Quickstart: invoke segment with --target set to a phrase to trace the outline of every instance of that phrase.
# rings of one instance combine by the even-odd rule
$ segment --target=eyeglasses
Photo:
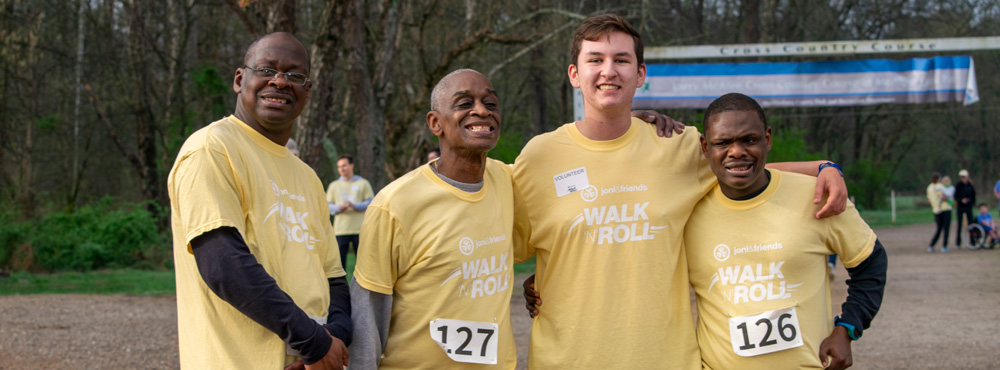
[[[252,70],[257,77],[263,78],[269,80],[275,79],[280,75],[284,75],[284,78],[290,83],[301,85],[304,85],[308,80],[307,76],[303,74],[291,72],[280,72],[275,69],[267,67],[255,68],[247,66],[242,67]]]

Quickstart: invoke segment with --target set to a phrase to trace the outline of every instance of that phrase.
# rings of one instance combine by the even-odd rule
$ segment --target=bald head
[[[431,111],[440,111],[441,106],[443,103],[442,99],[446,98],[445,93],[451,86],[456,76],[465,73],[474,73],[486,77],[477,71],[472,69],[465,68],[453,71],[445,76],[436,84],[432,90],[430,102],[430,107]]]
[[[308,50],[303,43],[292,34],[287,32],[273,32],[275,33],[266,34],[257,38],[247,48],[243,61],[244,65],[250,65],[253,61],[253,57],[255,54],[256,49],[263,40],[273,38],[277,38],[280,42],[294,44],[301,48],[301,52],[306,56],[306,67],[311,71],[311,62],[309,59],[309,55]]]

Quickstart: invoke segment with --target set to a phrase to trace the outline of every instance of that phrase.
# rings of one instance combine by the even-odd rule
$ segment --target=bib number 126
[[[790,307],[783,309],[769,311],[757,314],[731,318],[729,322],[732,347],[736,354],[746,357],[770,353],[797,347],[803,345],[799,323],[795,307]]]
[[[430,322],[430,336],[445,352],[450,359],[457,362],[485,364],[497,364],[498,330],[498,325],[494,323],[443,319],[436,319]]]

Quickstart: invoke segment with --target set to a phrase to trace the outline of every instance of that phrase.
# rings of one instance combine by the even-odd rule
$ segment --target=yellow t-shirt
[[[339,179],[330,183],[327,189],[326,196],[327,201],[339,205],[349,202],[353,204],[361,202],[374,196],[372,188],[370,184],[366,179],[357,176],[349,180],[343,180]],[[364,219],[364,213],[351,210],[334,215],[334,230],[336,235],[349,235],[360,234],[362,223]]]
[[[492,159],[487,162],[483,188],[475,193],[464,192],[444,182],[425,165],[394,181],[377,194],[365,214],[357,263],[353,276],[363,288],[393,297],[390,329],[380,369],[481,369],[484,365],[453,361],[437,342],[446,331],[445,342],[456,346],[467,340],[469,344],[461,348],[448,348],[461,359],[494,357],[480,355],[485,351],[489,354],[487,336],[494,341],[496,364],[488,368],[511,369],[516,368],[516,351],[510,326],[510,303],[513,280],[512,232],[513,222],[513,199],[510,170],[508,166]],[[463,326],[436,320],[440,319],[477,322],[490,328],[468,326],[468,332],[455,332]],[[468,351],[469,355],[458,355],[459,350]]]
[[[940,185],[940,183],[932,183],[927,186],[926,191],[926,195],[929,202],[932,208],[932,212],[935,214],[942,212],[940,207],[941,203],[940,193],[937,189]]]
[[[344,276],[321,182],[312,169],[283,147],[274,143],[233,116],[229,116],[193,133],[185,142],[168,177],[177,292],[180,363],[183,368],[242,369],[278,369],[286,364],[286,344],[275,334],[251,320],[213,293],[201,278],[189,242],[203,233],[226,226],[238,229],[252,253],[277,284],[307,315],[326,317],[330,300],[327,278]]]
[[[699,313],[697,331],[704,369],[787,369],[820,368],[819,345],[833,330],[833,317],[826,263],[827,255],[836,253],[847,268],[856,267],[872,253],[876,237],[851,203],[843,214],[825,219],[817,219],[813,216],[820,206],[812,203],[816,178],[771,170],[771,180],[764,192],[750,200],[734,201],[724,196],[718,186],[698,204],[687,225],[685,240],[691,283],[696,293]]]
[[[514,165],[515,201],[515,262],[520,262],[537,253],[536,286],[544,300],[533,323],[528,367],[532,369],[694,369],[700,366],[691,310],[687,266],[682,251],[683,228],[694,206],[716,180],[701,152],[698,130],[690,128],[672,138],[658,138],[653,126],[634,118],[627,133],[611,141],[592,141],[582,136],[573,122],[529,141]]]

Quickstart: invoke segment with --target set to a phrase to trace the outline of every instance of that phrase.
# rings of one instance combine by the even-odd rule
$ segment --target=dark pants
[[[956,246],[961,246],[961,241],[963,216],[964,214],[967,225],[970,225],[977,222],[977,219],[973,217],[972,208],[965,209],[961,207],[957,208],[956,221]]]
[[[355,252],[357,252],[359,244],[359,234],[353,234],[351,235],[337,235],[336,240],[339,246],[340,258],[342,266],[346,272],[347,267],[346,262],[347,255],[350,249],[350,244],[354,244]],[[945,236],[947,239],[947,231]]]
[[[947,248],[947,242],[949,234],[951,214],[951,210],[942,211],[934,215],[937,228],[935,233],[930,244],[932,248],[937,241],[939,236],[943,230],[942,246]]]

